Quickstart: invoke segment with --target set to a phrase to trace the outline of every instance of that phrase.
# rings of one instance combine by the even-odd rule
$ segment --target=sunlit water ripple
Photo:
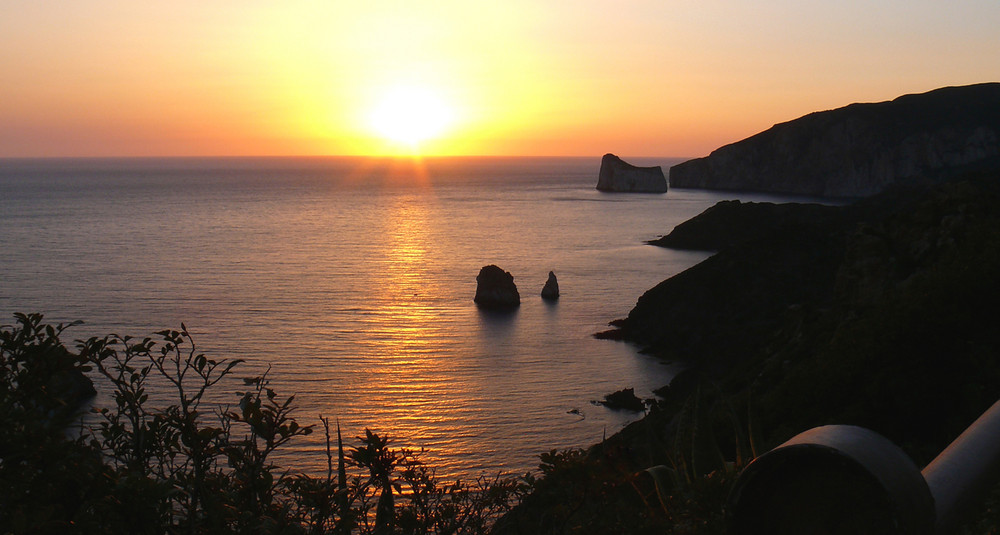
[[[70,340],[113,332],[141,336],[185,323],[209,357],[248,360],[235,371],[239,378],[269,371],[271,386],[281,394],[296,394],[300,422],[317,424],[321,415],[338,420],[348,438],[362,434],[366,426],[394,437],[395,445],[427,449],[426,459],[444,476],[467,476],[502,470],[522,472],[536,467],[538,454],[552,448],[587,447],[636,418],[590,403],[621,387],[634,387],[641,397],[669,381],[671,369],[627,344],[593,339],[610,319],[623,317],[647,288],[705,258],[707,253],[671,251],[642,244],[731,194],[673,190],[665,195],[619,195],[596,192],[597,159],[432,159],[415,171],[411,161],[316,159],[26,160],[0,160],[0,245],[4,274],[0,287],[0,311],[9,323],[13,311],[41,311],[52,321],[85,320],[67,333]],[[493,262],[513,274],[523,299],[521,309],[508,315],[481,311],[473,304],[478,268]],[[295,470],[325,471],[325,446],[322,431],[298,441],[282,459]],[[552,305],[538,297],[550,269],[558,275],[562,298]],[[240,381],[220,384],[212,401],[236,403]]]

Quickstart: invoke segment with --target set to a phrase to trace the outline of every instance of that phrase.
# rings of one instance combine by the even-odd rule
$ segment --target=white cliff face
[[[993,83],[942,89],[919,95],[908,95],[889,102],[870,104],[856,104],[830,111],[814,113],[773,127],[752,137],[720,148],[707,157],[688,161],[670,168],[670,185],[674,187],[753,191],[829,197],[860,197],[875,194],[892,184],[916,177],[937,178],[950,171],[1000,160],[1000,84]]]
[[[607,154],[603,156],[596,189],[603,191],[618,192],[663,193],[667,192],[667,182],[661,167],[639,167],[629,164],[612,154]]]

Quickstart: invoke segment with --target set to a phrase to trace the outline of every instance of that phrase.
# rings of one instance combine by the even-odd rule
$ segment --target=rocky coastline
[[[1000,158],[1000,83],[984,83],[958,87],[947,87],[920,94],[905,95],[888,102],[854,104],[833,110],[817,112],[783,123],[743,140],[719,148],[706,157],[690,160],[674,166],[669,171],[670,187],[763,192],[837,198],[855,198],[873,195],[894,184],[922,178],[944,179],[961,173],[995,166]]]
[[[1000,306],[1000,130],[1000,84],[982,84],[906,96],[889,103],[856,105],[804,117],[670,169],[670,186],[767,192],[854,199],[840,204],[720,202],[649,245],[714,252],[711,257],[643,293],[626,317],[611,322],[612,329],[594,336],[638,345],[646,353],[687,367],[661,390],[643,418],[587,450],[552,451],[542,456],[543,478],[517,508],[497,523],[494,533],[562,533],[575,530],[644,533],[718,533],[724,530],[723,504],[740,465],[803,431],[826,424],[856,425],[875,431],[902,448],[919,467],[927,463],[1000,397]],[[1000,524],[1000,486],[996,487],[992,506],[975,511],[962,521],[973,532],[988,532]]]
[[[1000,172],[972,175],[934,186],[897,188],[846,207],[744,203],[717,205],[654,243],[718,250],[717,255],[646,292],[619,325],[622,338],[642,345],[647,352],[688,363],[715,380],[754,389],[768,403],[769,418],[784,438],[802,427],[837,420],[872,426],[905,444],[954,419],[970,421],[1000,396],[1000,387],[982,380],[998,372],[996,359],[979,360],[980,352],[1000,349],[991,327],[1000,315],[989,303],[1000,296],[1000,285],[992,274],[1000,270]],[[746,224],[753,219],[760,234],[752,236],[721,235],[722,221]],[[827,375],[812,377],[818,367]],[[975,383],[976,396],[965,391]],[[787,409],[790,399],[803,401]],[[830,384],[836,374],[841,382]]]
[[[1000,396],[1000,340],[994,330],[1000,319],[1000,279],[1000,171],[969,174],[941,183],[912,183],[845,206],[721,202],[653,243],[658,246],[717,251],[712,257],[648,290],[612,333],[604,334],[640,345],[645,352],[689,367],[660,392],[646,416],[574,458],[547,468],[546,483],[498,526],[496,533],[516,533],[516,526],[597,525],[607,519],[595,512],[616,508],[636,531],[663,529],[657,506],[634,500],[640,490],[650,501],[657,498],[651,479],[635,476],[656,465],[671,466],[681,456],[704,449],[733,464],[746,454],[748,439],[762,453],[807,429],[826,424],[851,424],[874,430],[900,446],[920,467],[928,462]],[[734,473],[715,469],[696,474],[699,487],[678,489],[678,514],[712,532],[722,524],[722,505]],[[584,466],[603,490],[600,496],[566,496]],[[581,499],[586,505],[575,512],[561,511],[554,503]]]

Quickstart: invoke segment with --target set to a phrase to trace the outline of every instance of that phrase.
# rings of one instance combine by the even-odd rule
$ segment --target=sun
[[[396,86],[385,91],[377,101],[369,117],[369,123],[374,132],[387,141],[406,146],[414,150],[422,143],[436,138],[442,135],[454,120],[454,111],[440,96],[429,88],[413,86]]]

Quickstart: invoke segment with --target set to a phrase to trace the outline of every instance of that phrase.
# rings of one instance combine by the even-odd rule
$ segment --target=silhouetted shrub
[[[186,328],[157,332],[157,339],[112,335],[78,342],[76,352],[69,351],[59,339],[67,325],[44,325],[40,314],[15,314],[15,324],[0,327],[0,532],[119,533],[337,533],[341,534],[440,533],[486,533],[495,519],[510,508],[527,489],[510,477],[480,478],[471,483],[442,484],[414,451],[390,448],[390,438],[368,430],[346,454],[338,425],[335,460],[328,420],[320,418],[326,431],[328,471],[325,477],[295,474],[273,462],[273,454],[296,438],[314,432],[314,425],[300,425],[294,416],[294,396],[284,398],[270,388],[267,374],[247,379],[236,409],[215,408],[205,401],[208,390],[231,374],[240,361],[214,360],[199,352]],[[56,379],[93,370],[115,406],[94,408],[98,421],[88,428],[74,423],[79,395],[72,400],[57,389],[68,383]],[[149,386],[166,385],[172,399],[151,399]],[[79,438],[67,438],[68,426],[79,425]]]

